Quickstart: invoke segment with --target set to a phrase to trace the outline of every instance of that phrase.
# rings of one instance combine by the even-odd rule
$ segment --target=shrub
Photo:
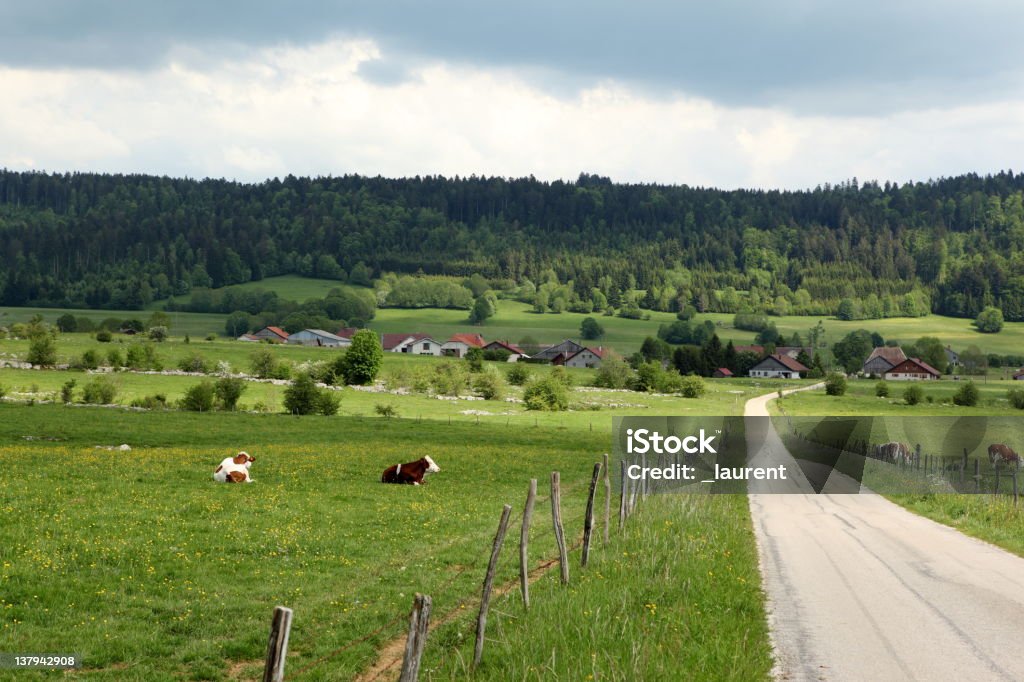
[[[977,405],[980,395],[979,390],[973,381],[968,381],[962,384],[952,398],[955,405],[973,407]]]
[[[81,316],[76,318],[76,331],[83,333],[92,333],[95,329],[95,325],[90,318]]]
[[[139,398],[132,401],[131,406],[152,410],[163,409],[167,409],[167,399],[165,394],[159,393],[152,395]]]
[[[215,399],[215,387],[212,381],[206,379],[190,387],[186,392],[180,403],[182,408],[186,410],[200,412],[209,412],[214,409]]]
[[[148,338],[156,342],[164,342],[169,336],[169,331],[167,327],[162,325],[158,325],[149,329],[148,334]]]
[[[504,396],[505,389],[503,377],[497,372],[493,370],[479,373],[473,381],[473,390],[480,396],[487,400],[501,400]]]
[[[61,401],[66,404],[73,402],[73,395],[76,384],[76,380],[72,379],[63,384],[61,390]]]
[[[521,386],[526,384],[530,378],[530,373],[528,368],[525,364],[521,364],[517,362],[510,367],[506,373],[506,379],[510,385]]]
[[[482,371],[483,369],[484,354],[482,348],[469,348],[464,358],[469,368],[470,372],[477,373]]]
[[[458,396],[469,386],[469,376],[464,364],[451,362],[446,362],[437,366],[430,380],[431,386],[436,394]]]
[[[313,380],[308,373],[299,373],[286,390],[284,396],[284,405],[287,412],[298,415],[307,415],[316,412],[319,391]]]
[[[56,325],[59,330],[64,333],[74,332],[78,330],[78,324],[76,319],[71,313],[66,313],[57,318]]]
[[[890,393],[889,387],[886,381],[883,380],[876,383],[875,388],[875,393],[876,397],[888,397]]]
[[[1004,320],[1003,313],[999,308],[988,306],[979,313],[973,324],[981,333],[998,333],[1003,328]]]
[[[374,408],[377,415],[387,418],[396,418],[399,416],[396,408],[390,404],[385,404],[377,403]]]
[[[111,332],[107,330],[101,330],[96,333],[95,337],[98,342],[103,343],[107,343],[111,342],[112,338]]]
[[[41,331],[32,335],[26,360],[33,365],[50,366],[56,364],[56,345],[53,336],[47,331]]]
[[[599,339],[604,335],[605,331],[601,324],[594,317],[586,317],[581,323],[580,330],[581,338],[589,340],[594,340]]]
[[[269,348],[264,348],[254,352],[250,357],[250,369],[253,375],[258,378],[267,379],[271,378],[280,379],[285,379],[289,377],[290,371],[287,366],[279,362],[273,351]]]
[[[603,388],[616,389],[620,389],[627,388],[631,383],[633,379],[633,370],[626,361],[619,357],[615,356],[608,356],[603,361],[595,376],[594,382],[594,386]]]
[[[241,396],[247,388],[245,381],[239,378],[224,377],[216,381],[214,387],[214,391],[218,407],[223,410],[230,411],[234,411]]]
[[[524,390],[524,403],[527,410],[562,411],[568,409],[568,390],[565,384],[553,376],[532,381]]]
[[[340,407],[342,396],[339,392],[324,388],[318,389],[316,403],[316,412],[321,415],[326,416],[331,416],[336,415]]]
[[[700,376],[692,375],[681,377],[681,386],[679,392],[684,398],[699,398],[705,393],[706,389],[704,380]]]
[[[1024,389],[1015,388],[1009,390],[1007,394],[1007,398],[1012,406],[1015,408],[1024,410]]]
[[[109,367],[118,368],[125,366],[125,361],[123,355],[117,347],[112,347],[107,353],[106,360]]]
[[[136,370],[154,370],[158,371],[162,369],[162,364],[158,357],[154,346],[150,343],[134,343],[129,345],[126,354],[126,365],[130,368]]]
[[[76,368],[81,369],[94,370],[98,368],[101,360],[99,352],[94,349],[87,349],[73,365]]]
[[[211,342],[218,340],[216,334],[208,334],[205,338],[206,341]]]
[[[511,354],[509,351],[501,348],[497,348],[493,349],[488,349],[483,351],[483,359],[487,361],[503,362],[507,362]]]
[[[192,354],[181,359],[178,363],[178,369],[187,372],[194,372],[208,374],[211,370],[211,365],[203,356],[198,353],[193,352]]]
[[[832,396],[841,396],[845,394],[847,387],[847,381],[844,374],[837,372],[831,372],[827,377],[825,383],[826,394]]]
[[[652,361],[640,364],[637,368],[636,373],[633,383],[633,390],[641,392],[652,392],[656,390],[659,379],[659,374],[663,371],[659,363]]]
[[[912,384],[905,389],[903,393],[903,399],[907,405],[918,405],[924,397],[924,393],[922,388],[916,384]]]
[[[564,366],[556,366],[551,369],[550,377],[555,380],[563,384],[567,388],[571,388],[573,384],[572,379],[568,372]]]
[[[117,387],[106,377],[98,376],[86,383],[83,387],[82,402],[89,404],[110,404],[114,402],[117,392]]]
[[[336,365],[338,375],[343,378],[345,383],[351,385],[365,385],[374,381],[379,373],[383,360],[383,350],[377,334],[370,330],[362,329],[353,334],[351,345],[339,359]]]

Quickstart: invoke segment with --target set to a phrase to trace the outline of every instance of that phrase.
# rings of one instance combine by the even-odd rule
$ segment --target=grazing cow
[[[428,455],[414,462],[394,465],[385,470],[382,475],[381,482],[386,483],[421,485],[426,474],[439,472],[440,468],[436,464]]]
[[[256,458],[243,451],[234,456],[224,459],[217,468],[213,475],[214,480],[218,482],[231,483],[251,483],[252,480],[249,474],[249,468]]]
[[[991,444],[988,448],[988,455],[993,465],[1001,464],[1018,468],[1022,466],[1021,458],[1015,451],[1005,444]]]
[[[876,455],[879,459],[897,464],[913,464],[914,451],[908,444],[897,442],[889,442],[883,444],[877,445],[875,449]]]

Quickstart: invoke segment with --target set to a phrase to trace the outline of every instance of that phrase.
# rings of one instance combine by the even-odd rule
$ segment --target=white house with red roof
[[[941,374],[937,370],[918,358],[907,358],[907,359],[888,370],[882,375],[885,380],[936,380],[941,378]]]
[[[408,334],[400,334],[384,333],[382,337],[382,347],[385,352],[440,356],[442,352],[442,344],[433,339],[429,335],[420,333]]]
[[[289,337],[289,334],[279,327],[273,326],[268,326],[250,335],[259,340],[268,340],[274,343],[286,343]]]
[[[810,371],[803,364],[787,355],[774,354],[768,356],[752,367],[749,371],[749,376],[753,378],[778,378],[795,379],[800,378],[801,374]]]
[[[567,356],[562,364],[567,367],[586,368],[599,368],[604,357],[607,351],[602,347],[592,348],[584,347],[571,355]]]
[[[486,343],[483,337],[477,333],[456,333],[451,336],[451,338],[442,345],[442,354],[448,356],[460,358],[464,357],[470,348],[484,348]]]

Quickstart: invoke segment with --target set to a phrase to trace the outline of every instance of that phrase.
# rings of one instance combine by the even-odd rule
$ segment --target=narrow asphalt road
[[[776,659],[774,675],[781,680],[883,681],[912,680],[1024,680],[1024,559],[909,512],[875,494],[808,494],[809,484],[798,477],[782,484],[790,494],[766,493],[764,485],[780,490],[778,483],[752,485],[749,498],[768,603],[770,628]],[[765,433],[749,434],[748,445],[759,463],[793,462],[772,428]],[[746,405],[745,416],[768,416],[767,404],[776,394],[751,399]]]

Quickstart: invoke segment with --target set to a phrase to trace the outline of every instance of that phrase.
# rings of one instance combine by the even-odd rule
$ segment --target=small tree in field
[[[832,372],[827,377],[825,383],[826,394],[832,396],[841,396],[845,394],[847,387],[847,381],[845,375],[837,372]]]
[[[586,317],[581,323],[580,330],[581,338],[589,340],[595,340],[600,338],[604,335],[605,331],[604,329],[596,319],[592,317]]]
[[[875,389],[875,393],[876,397],[888,397],[890,394],[889,388],[887,382],[883,380],[876,382]]]
[[[962,385],[954,395],[953,400],[954,404],[961,406],[966,406],[971,407],[976,406],[979,400],[980,394],[979,390],[973,381],[968,381]]]
[[[319,392],[318,388],[308,373],[303,372],[298,374],[286,390],[284,396],[284,405],[287,412],[298,415],[306,415],[315,413],[318,404]]]
[[[240,378],[224,377],[215,382],[214,390],[219,407],[223,410],[230,411],[234,411],[242,394],[246,389],[246,382]]]
[[[912,384],[904,390],[903,395],[904,400],[907,405],[918,405],[924,397],[924,393],[922,388],[916,384]]]
[[[983,309],[974,322],[974,326],[982,333],[997,333],[1002,330],[1004,322],[1003,312],[998,308],[990,306]]]
[[[521,386],[527,383],[530,377],[530,372],[525,363],[520,363],[516,362],[510,367],[506,374],[506,378],[509,384],[517,386]]]
[[[345,384],[364,385],[373,382],[379,373],[383,360],[383,350],[377,334],[367,329],[363,329],[356,332],[352,338],[352,342],[346,353],[336,362],[338,373],[344,380]]]
[[[215,404],[216,390],[212,381],[208,380],[204,380],[199,383],[192,386],[188,389],[181,401],[181,407],[186,410],[200,412],[209,412],[213,410]]]
[[[33,334],[30,341],[29,350],[26,360],[33,365],[50,366],[56,364],[56,345],[53,337],[46,329]]]

